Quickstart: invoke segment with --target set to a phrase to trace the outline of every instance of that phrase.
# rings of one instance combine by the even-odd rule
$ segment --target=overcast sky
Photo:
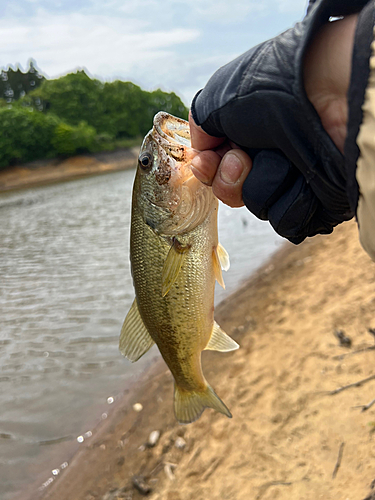
[[[25,69],[30,58],[34,59],[38,66],[47,77],[52,78],[71,72],[78,68],[84,68],[93,76],[108,81],[119,79],[133,82],[148,90],[159,88],[177,93],[187,105],[216,69],[251,47],[287,29],[303,17],[307,4],[304,0],[0,0],[0,11],[1,67],[18,64]]]

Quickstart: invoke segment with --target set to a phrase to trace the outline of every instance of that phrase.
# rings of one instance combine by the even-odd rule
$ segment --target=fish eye
[[[153,163],[151,154],[147,152],[144,153],[139,156],[139,163],[140,167],[144,170],[147,170],[151,168],[152,164]]]

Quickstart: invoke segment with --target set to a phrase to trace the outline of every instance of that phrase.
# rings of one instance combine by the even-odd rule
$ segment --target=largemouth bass
[[[238,344],[225,333],[214,320],[214,296],[215,278],[223,287],[222,269],[229,269],[229,256],[218,242],[217,225],[218,201],[211,189],[198,181],[192,173],[190,163],[196,153],[190,146],[190,134],[187,122],[160,111],[154,118],[153,128],[146,136],[141,147],[133,189],[130,252],[131,267],[136,297],[123,325],[120,340],[120,350],[130,361],[136,361],[156,343],[175,380],[174,412],[179,423],[189,423],[198,419],[205,408],[212,408],[231,418],[231,413],[205,380],[201,366],[201,353],[204,349],[230,351],[239,348]]]

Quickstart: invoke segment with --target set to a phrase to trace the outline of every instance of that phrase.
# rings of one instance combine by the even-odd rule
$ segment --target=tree
[[[96,136],[96,132],[94,128],[89,126],[84,122],[79,123],[79,125],[75,127],[62,122],[56,126],[51,142],[51,143],[58,155],[68,156],[74,154],[90,152]]]
[[[35,107],[44,112],[48,113],[52,113],[58,116],[64,121],[72,125],[77,126],[81,121],[85,121],[89,124],[96,120],[100,112],[99,106],[101,93],[103,85],[99,80],[92,79],[83,71],[77,71],[76,73],[72,73],[54,80],[45,80],[42,85],[25,99],[25,104]]]
[[[82,70],[54,80],[47,80],[39,74],[33,62],[30,61],[28,72],[23,74],[19,68],[3,70],[0,75],[0,92],[4,93],[0,101],[0,167],[17,162],[22,162],[59,155],[65,156],[85,152],[112,149],[124,140],[144,136],[151,128],[154,115],[161,110],[186,119],[188,111],[176,93],[166,93],[159,89],[149,93],[131,82],[116,81],[109,83],[103,83],[96,79],[92,79]]]
[[[107,134],[114,139],[129,138],[145,135],[152,126],[152,118],[158,111],[163,110],[182,118],[187,118],[188,111],[178,96],[174,93],[166,93],[159,89],[152,92],[148,92],[131,82],[114,81],[103,84],[98,80],[92,79],[83,71],[78,71],[55,80],[47,80],[36,90],[24,98],[24,104],[36,108],[45,113],[54,113],[65,122],[72,126],[77,126],[83,120],[90,126],[94,127],[99,134]]]
[[[52,157],[57,154],[51,143],[56,128],[59,123],[59,119],[53,115],[44,115],[38,112],[12,105],[12,107],[4,107],[0,108],[0,167],[4,167],[17,162],[23,162],[30,161],[41,158]]]
[[[33,60],[30,60],[27,72],[23,73],[18,66],[15,70],[9,66],[7,70],[1,70],[0,77],[0,96],[8,103],[14,102],[40,86],[45,79],[38,71]]]

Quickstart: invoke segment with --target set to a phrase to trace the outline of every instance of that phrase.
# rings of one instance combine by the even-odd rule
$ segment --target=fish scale
[[[222,283],[220,257],[226,266],[227,254],[218,244],[217,223],[218,202],[210,188],[200,183],[192,174],[188,162],[194,153],[186,144],[189,129],[186,122],[165,113],[159,113],[154,119],[154,127],[146,137],[141,148],[133,191],[130,256],[136,298],[122,328],[120,343],[120,351],[132,361],[139,359],[155,341],[162,356],[172,373],[175,381],[175,399],[174,408],[177,419],[183,424],[197,420],[205,408],[210,407],[230,417],[229,411],[205,380],[201,366],[201,352],[205,349],[224,351],[234,350],[239,346],[223,332],[214,320],[214,295],[215,279]],[[179,158],[168,153],[177,148],[176,141],[180,152]],[[179,142],[178,131],[183,133],[183,143]]]
[[[141,223],[141,217],[136,213],[139,207],[135,206],[133,214],[134,222],[132,229],[132,265],[134,282],[138,305],[145,324],[151,336],[157,344],[174,377],[182,387],[198,388],[204,385],[203,373],[192,370],[190,364],[198,366],[196,359],[207,344],[211,333],[213,322],[213,309],[211,305],[213,300],[215,279],[211,263],[212,259],[206,259],[206,266],[203,259],[212,252],[212,247],[217,243],[206,235],[215,232],[206,230],[207,225],[217,222],[212,216],[185,238],[195,243],[183,265],[175,285],[165,298],[161,296],[161,270],[169,251],[170,245],[152,232],[147,225]],[[150,302],[150,290],[155,294]],[[146,249],[147,258],[143,255]]]

